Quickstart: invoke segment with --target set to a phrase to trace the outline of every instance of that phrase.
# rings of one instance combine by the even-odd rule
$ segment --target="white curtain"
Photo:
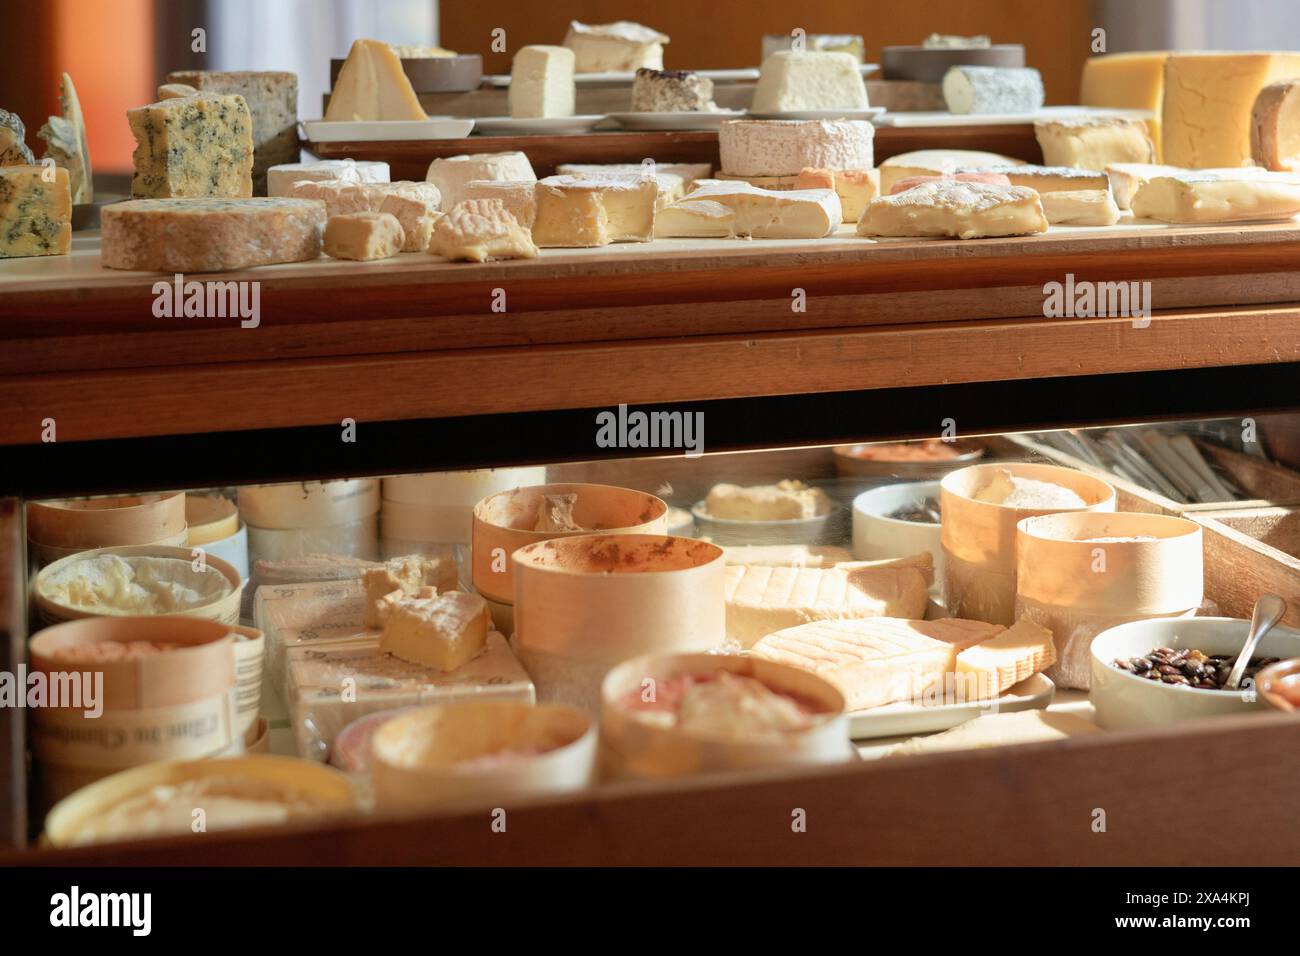
[[[1106,29],[1107,52],[1152,50],[1300,50],[1300,3],[1295,0],[1139,0],[1094,0],[1094,16],[1098,24]]]

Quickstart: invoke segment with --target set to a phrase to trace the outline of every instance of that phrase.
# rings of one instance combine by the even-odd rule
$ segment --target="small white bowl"
[[[902,508],[918,505],[929,497],[938,502],[940,494],[940,481],[934,480],[891,484],[862,492],[853,499],[853,556],[860,560],[890,559],[927,551],[933,555],[937,580],[942,568],[941,523],[916,522],[887,517],[890,513]]]
[[[1249,631],[1250,621],[1226,618],[1197,617],[1135,621],[1114,627],[1100,633],[1091,644],[1091,697],[1097,724],[1106,729],[1122,729],[1178,723],[1207,717],[1263,711],[1265,704],[1252,689],[1233,691],[1215,691],[1153,681],[1112,666],[1112,660],[1142,656],[1159,647],[1196,649],[1210,655],[1239,653]],[[1276,626],[1262,639],[1253,656],[1286,658],[1300,656],[1300,632]]]

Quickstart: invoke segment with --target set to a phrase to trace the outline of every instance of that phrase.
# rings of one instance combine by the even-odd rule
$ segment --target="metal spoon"
[[[1280,621],[1287,611],[1287,604],[1279,595],[1265,594],[1260,597],[1254,607],[1250,630],[1244,645],[1224,685],[1224,689],[1231,690],[1238,689],[1245,670],[1260,640],[1270,630]]]

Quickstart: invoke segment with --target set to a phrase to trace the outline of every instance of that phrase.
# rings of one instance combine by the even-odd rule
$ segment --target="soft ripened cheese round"
[[[268,195],[272,197],[290,197],[293,184],[300,181],[319,181],[336,179],[345,181],[365,183],[387,183],[390,179],[390,168],[388,162],[376,161],[357,161],[350,159],[336,160],[321,160],[313,162],[284,164],[270,167],[267,172]]]
[[[442,197],[441,209],[448,210],[455,206],[463,197],[461,193],[465,185],[473,181],[536,181],[536,176],[526,154],[520,151],[509,151],[497,153],[466,154],[435,159],[428,168],[425,181],[436,185]]]
[[[275,263],[309,260],[320,256],[326,219],[325,203],[310,200],[286,198],[135,199],[106,206],[101,213],[102,244],[101,257],[103,266],[117,269],[162,271],[174,273],[218,271]]]
[[[871,168],[874,164],[873,150],[874,130],[871,122],[840,120],[735,120],[721,124],[719,139],[722,172],[733,176],[779,176],[796,175],[806,167],[836,170]]]

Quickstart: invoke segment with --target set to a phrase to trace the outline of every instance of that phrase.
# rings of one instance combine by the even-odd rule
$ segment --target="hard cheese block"
[[[167,83],[188,85],[200,91],[243,96],[251,113],[254,157],[253,170],[253,195],[268,195],[267,173],[271,166],[298,162],[300,154],[297,127],[298,79],[293,72],[221,71],[180,71],[167,74]]]
[[[953,237],[963,239],[1030,234],[1046,232],[1048,225],[1038,193],[1025,187],[991,185],[980,183],[941,180],[923,183],[898,194],[875,199],[868,206],[857,226],[858,234],[864,236],[915,237]]]
[[[1165,52],[1136,52],[1111,54],[1089,57],[1084,63],[1081,80],[1080,103],[1086,106],[1140,109],[1150,111],[1154,114],[1146,123],[1158,163],[1161,156],[1161,113],[1163,100]]]
[[[327,217],[323,202],[289,198],[257,198],[253,199],[215,199],[135,200],[108,205],[101,213],[101,256],[104,267],[119,269],[162,271],[177,273],[221,271],[275,263],[311,260],[320,256]]]
[[[71,246],[71,223],[72,205],[69,174],[66,168],[32,165],[0,166],[0,258],[42,256],[67,254]]]
[[[722,172],[731,176],[797,176],[803,168],[844,169],[862,170],[873,168],[874,128],[870,122],[851,120],[741,120],[724,121],[719,130],[719,146]]]
[[[128,111],[128,120],[137,144],[134,155],[133,198],[188,198],[211,197],[238,198],[252,196],[253,139],[251,114],[242,96],[203,94],[193,97],[166,100]]]
[[[921,176],[949,175],[961,169],[1003,168],[1023,164],[1022,160],[1000,154],[985,151],[936,149],[913,151],[892,156],[882,162],[879,168],[880,195],[889,195],[895,183],[901,180]]]
[[[18,115],[0,108],[0,166],[31,165],[36,163],[35,157],[25,143],[25,126]]]
[[[882,562],[863,562],[828,568],[732,565],[725,568],[726,636],[749,648],[768,634],[812,621],[875,617],[922,618],[928,602],[927,590],[933,581],[932,558],[928,553],[914,557]]]
[[[465,154],[434,159],[426,170],[426,181],[435,184],[442,196],[442,209],[449,209],[465,198],[488,198],[483,196],[471,197],[464,194],[464,189],[470,182],[487,181],[536,182],[536,176],[527,155],[520,151],[504,151],[495,153]]]
[[[1295,171],[1300,168],[1300,80],[1288,79],[1267,85],[1258,95],[1252,108],[1251,123],[1251,154],[1254,162],[1270,170],[1279,171]]]
[[[1042,150],[1045,165],[1103,171],[1110,163],[1154,163],[1154,149],[1144,122],[1116,117],[1085,117],[1036,122],[1034,126],[1037,140]]]
[[[574,116],[576,94],[574,78],[575,64],[573,51],[564,47],[548,45],[532,45],[521,48],[513,58],[508,100],[511,118],[534,118]]]
[[[1024,617],[1010,628],[991,638],[959,652],[956,659],[956,671],[960,686],[965,693],[982,699],[999,696],[1016,684],[1052,665],[1056,659],[1053,632]]]
[[[1187,168],[1232,167],[1249,164],[1251,160],[1251,115],[1258,93],[1276,80],[1300,75],[1300,54],[1254,52],[1250,53],[1172,53],[1165,62],[1163,113],[1163,162]]]
[[[1049,191],[1040,194],[1044,214],[1048,222],[1053,225],[1100,226],[1114,225],[1120,219],[1120,211],[1109,190],[1080,190],[1076,191]]]
[[[838,194],[832,189],[766,190],[741,182],[718,182],[700,185],[684,199],[664,210],[665,223],[656,233],[662,236],[681,235],[703,235],[705,223],[716,224],[717,234],[770,239],[822,238],[832,233],[844,217]],[[702,208],[698,205],[705,201],[725,207],[732,212],[731,218],[717,212],[712,207]],[[677,205],[688,207],[684,212],[671,213]],[[724,223],[729,232],[723,233]],[[698,225],[698,231],[690,231]]]
[[[653,238],[658,189],[654,179],[590,180],[556,176],[540,180],[536,187],[536,215],[532,229],[532,239],[538,247],[581,247],[598,246],[619,241],[649,241]]]
[[[63,73],[59,96],[61,116],[52,116],[37,134],[48,143],[45,156],[69,171],[72,200],[74,204],[90,203],[93,199],[93,177],[84,119],[76,90],[69,74]]]
[[[324,235],[324,253],[332,258],[365,261],[388,258],[400,252],[405,238],[402,227],[395,216],[388,213],[358,212],[331,217],[328,221]]]
[[[482,262],[493,259],[535,258],[539,253],[530,234],[499,199],[469,199],[458,204],[442,217],[435,228],[429,247],[429,252],[450,259]]]
[[[669,42],[669,37],[651,28],[629,21],[618,21],[607,24],[586,24],[572,20],[563,45],[574,53],[577,72],[608,72],[631,73],[640,68],[662,69],[663,45]]]
[[[758,82],[755,87],[751,109],[756,113],[832,109],[860,110],[868,107],[868,97],[857,59],[848,53],[830,52],[779,51],[772,54],[763,61]]]
[[[784,629],[763,638],[750,651],[756,656],[811,671],[833,683],[845,695],[847,711],[858,710],[926,697],[945,683],[945,675],[955,672],[958,654],[1004,631],[1000,625],[960,619],[929,621],[881,617],[869,620],[825,620]]]
[[[980,749],[1020,744],[1054,741],[1072,737],[1102,733],[1101,729],[1089,721],[1072,714],[1030,710],[1020,712],[992,714],[980,716],[941,733],[922,737],[916,737],[891,749],[885,756],[892,757]]]
[[[328,121],[370,121],[403,120],[420,121],[428,119],[396,54],[389,44],[372,39],[358,39],[353,44],[340,70],[329,100],[324,118]]]
[[[1174,223],[1221,223],[1285,219],[1300,214],[1300,185],[1281,173],[1277,179],[1260,175],[1237,178],[1187,174],[1177,177],[1155,177],[1140,187],[1131,201],[1134,216]]]

